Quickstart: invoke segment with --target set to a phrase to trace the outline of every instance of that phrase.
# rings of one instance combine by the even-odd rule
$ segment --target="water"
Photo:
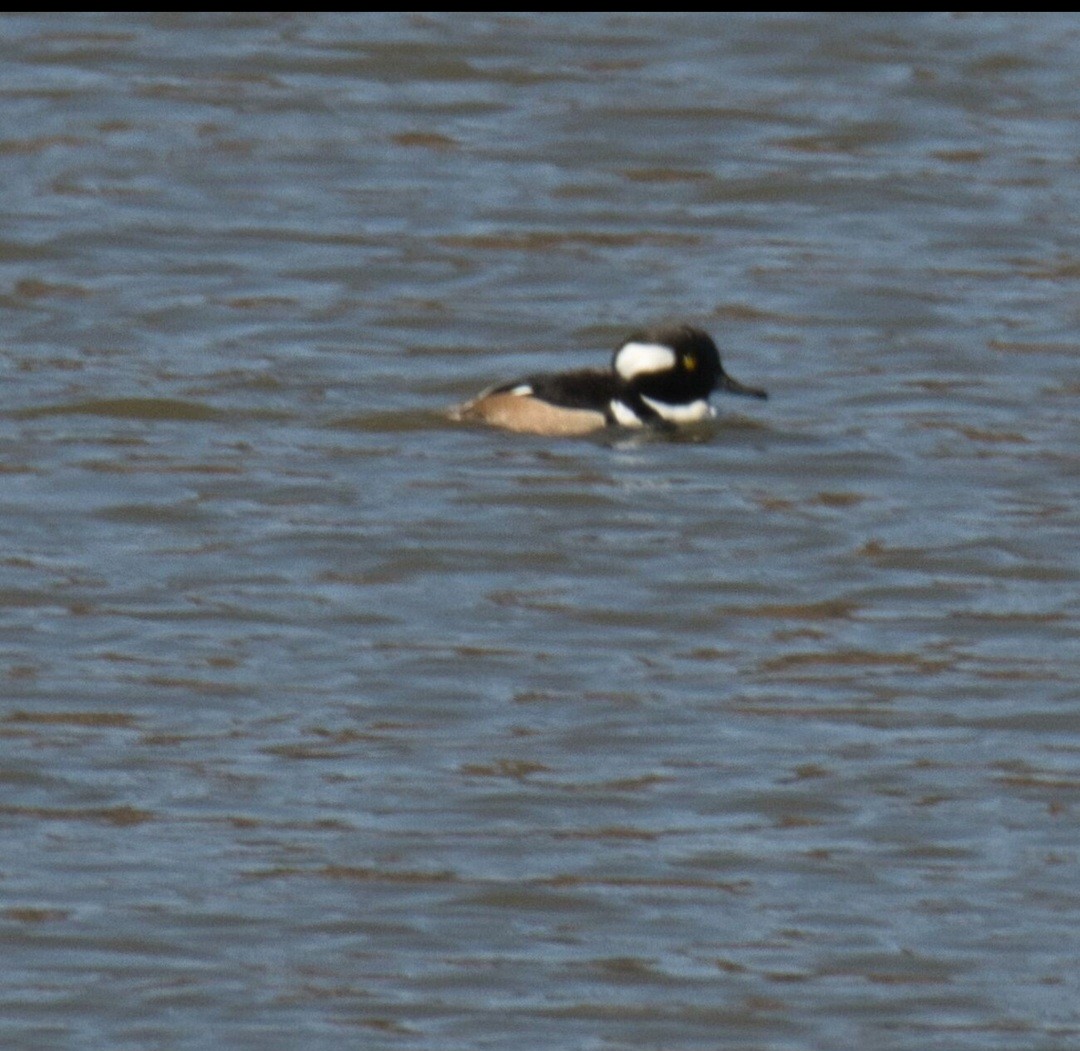
[[[0,1042],[6,1048],[449,1048],[1052,1049],[1080,1044],[1077,528],[1080,26],[1074,16],[307,15],[26,15],[0,20],[0,369]],[[470,430],[445,422],[445,406],[524,371],[602,363],[627,331],[666,317],[695,320],[716,335],[732,375],[771,391],[767,404],[722,398],[716,425],[678,437],[555,441]]]

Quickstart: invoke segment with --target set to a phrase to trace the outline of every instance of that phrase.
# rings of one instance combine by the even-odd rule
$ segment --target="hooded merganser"
[[[536,374],[511,383],[489,387],[469,402],[450,410],[452,420],[480,422],[522,433],[576,437],[610,426],[638,427],[649,426],[667,427],[700,421],[716,414],[707,399],[714,389],[764,399],[767,391],[742,385],[724,372],[715,342],[703,331],[686,323],[650,329],[634,334],[616,350],[609,370],[590,368],[551,374]]]

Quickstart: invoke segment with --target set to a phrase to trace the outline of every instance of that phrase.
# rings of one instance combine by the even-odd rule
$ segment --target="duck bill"
[[[718,386],[720,390],[733,394],[764,399],[768,397],[767,393],[764,389],[746,386],[740,383],[727,374],[722,372]]]

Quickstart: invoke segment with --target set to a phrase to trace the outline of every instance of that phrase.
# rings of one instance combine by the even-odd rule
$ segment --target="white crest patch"
[[[533,394],[533,389],[531,385],[527,384],[519,384],[508,391],[509,394],[519,396],[527,396]]]
[[[612,400],[610,403],[610,409],[617,423],[626,427],[639,427],[643,426],[643,421],[624,403],[618,400]]]
[[[679,405],[668,404],[643,395],[642,400],[655,410],[659,416],[670,422],[678,424],[688,424],[715,416],[715,410],[707,400],[700,399],[687,404]]]
[[[642,374],[661,372],[674,367],[677,360],[675,352],[669,347],[662,344],[650,343],[628,342],[621,347],[616,355],[614,363],[616,371],[624,378],[628,380]]]

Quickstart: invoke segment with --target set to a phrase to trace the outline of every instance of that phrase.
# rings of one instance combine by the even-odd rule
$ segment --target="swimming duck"
[[[763,399],[768,392],[738,383],[723,370],[716,344],[706,332],[686,323],[646,329],[633,335],[616,349],[609,369],[590,368],[528,376],[513,382],[489,387],[473,399],[451,410],[451,419],[488,424],[521,433],[560,436],[580,436],[608,427],[670,427],[693,423],[716,415],[707,398],[715,390]]]

